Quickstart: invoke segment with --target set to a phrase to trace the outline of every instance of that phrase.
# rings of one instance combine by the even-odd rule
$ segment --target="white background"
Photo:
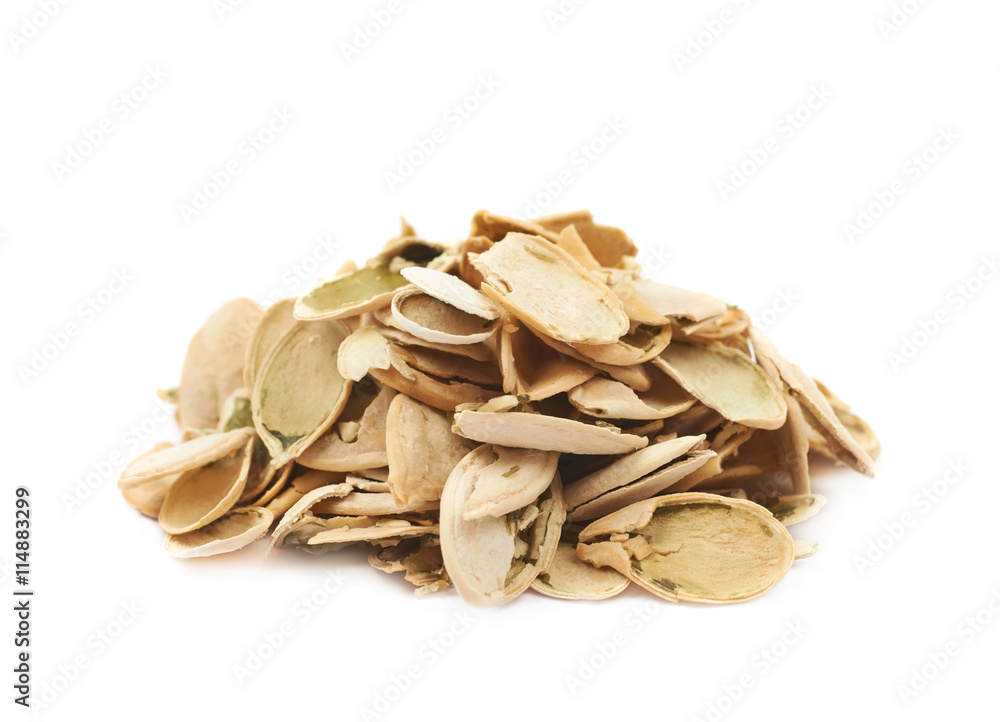
[[[993,715],[1000,635],[996,521],[996,286],[989,264],[997,252],[999,5],[985,0],[917,3],[865,2],[613,2],[553,3],[402,2],[386,27],[367,39],[364,27],[388,2],[246,2],[223,14],[213,1],[49,3],[9,0],[0,14],[0,234],[4,474],[0,499],[2,594],[10,599],[14,486],[29,485],[34,506],[32,560],[34,693],[51,700],[43,718],[200,719],[215,717],[369,719],[380,694],[393,700],[379,719],[534,718],[544,712],[582,719],[930,719]],[[289,551],[263,561],[263,541],[226,558],[179,562],[164,555],[160,528],[121,501],[114,482],[127,460],[159,439],[178,438],[172,419],[160,422],[153,389],[177,384],[187,341],[211,311],[230,298],[295,295],[351,257],[363,261],[394,233],[402,213],[429,239],[459,238],[478,207],[519,215],[549,187],[548,211],[585,207],[634,236],[654,278],[718,295],[749,310],[790,358],[833,388],[873,424],[885,447],[873,481],[839,468],[818,473],[814,487],[830,499],[822,514],[792,532],[823,545],[766,595],[745,604],[715,607],[665,604],[634,590],[605,603],[568,603],[528,594],[501,609],[468,610],[452,590],[418,602],[403,580],[369,569],[362,555],[347,552],[315,558]],[[253,160],[239,149],[277,110],[295,117]],[[283,625],[293,633],[242,686],[235,671]],[[234,159],[243,171],[197,215],[182,211]],[[445,137],[400,185],[386,179],[438,127]],[[11,714],[12,613],[3,619],[3,718]],[[104,120],[107,131],[80,159],[68,157]],[[924,666],[933,677],[916,695],[900,692]],[[858,234],[848,229],[869,206],[878,217]],[[739,189],[721,189],[742,163],[749,176]],[[344,581],[324,600],[321,585],[333,569]],[[325,602],[305,613],[300,601],[314,594]],[[980,613],[979,632],[962,620]],[[453,105],[479,106],[462,118]],[[103,291],[108,304],[86,310]]]

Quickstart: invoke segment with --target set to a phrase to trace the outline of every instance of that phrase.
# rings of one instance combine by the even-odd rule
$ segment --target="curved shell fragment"
[[[206,557],[237,550],[246,546],[266,534],[273,520],[273,514],[266,508],[250,507],[231,511],[200,529],[178,535],[171,534],[166,537],[164,547],[169,555],[180,558]]]
[[[251,462],[253,439],[229,456],[213,462],[205,466],[185,472],[170,488],[165,497],[158,517],[161,527],[170,534],[179,535],[198,529],[219,518],[235,505],[245,487]]]
[[[629,324],[621,303],[608,287],[592,276],[564,250],[542,238],[521,233],[511,233],[472,262],[484,276],[482,291],[495,302],[538,331],[568,343],[611,344],[628,332]]]
[[[794,558],[794,542],[784,527],[764,508],[749,501],[695,492],[659,497],[636,503],[592,523],[580,533],[581,557],[587,559],[590,551],[586,547],[588,542],[607,546],[593,550],[599,554],[596,559],[610,564],[637,584],[664,599],[716,603],[743,601],[761,594],[779,581],[789,569]]]
[[[254,421],[258,434],[267,445],[275,466],[281,466],[297,456],[332,425],[348,400],[351,384],[337,371],[337,356],[340,345],[351,333],[340,321],[319,321],[299,324],[284,338],[265,363],[253,391],[252,401]],[[299,391],[307,387],[311,392],[305,396]]]
[[[697,399],[726,418],[749,427],[768,429],[776,429],[784,424],[787,410],[784,397],[764,371],[738,351],[724,346],[711,346],[674,341],[670,344],[653,363],[666,373]]]
[[[494,319],[486,320],[481,316],[472,314],[462,310],[418,289],[414,288],[397,293],[392,302],[391,309],[393,317],[400,328],[417,337],[433,343],[459,345],[467,345],[483,342],[495,333],[497,325]]]
[[[547,571],[542,573],[532,582],[531,587],[534,591],[553,598],[575,600],[599,600],[613,597],[625,590],[630,582],[629,578],[609,567],[597,567],[584,561],[577,556],[576,545],[568,542],[560,542],[553,560]]]
[[[503,446],[578,454],[621,454],[645,447],[648,443],[648,439],[604,427],[564,418],[522,412],[488,413],[478,411],[464,410],[456,413],[452,427],[455,432],[476,441]]]

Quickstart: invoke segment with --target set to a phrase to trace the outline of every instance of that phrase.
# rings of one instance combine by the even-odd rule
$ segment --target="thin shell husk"
[[[441,500],[440,525],[441,550],[448,576],[465,601],[476,606],[489,606],[507,602],[524,592],[539,573],[547,569],[555,554],[565,513],[561,495],[561,483],[557,475],[537,503],[500,517],[488,515],[470,520],[465,519],[463,511],[475,490],[478,477],[474,452],[456,467],[446,483]]]
[[[785,423],[787,409],[783,395],[764,371],[739,351],[727,347],[685,343],[673,341],[653,363],[691,394],[726,418],[746,426],[767,429],[777,429]]]
[[[594,522],[581,532],[578,553],[585,560],[613,567],[639,585],[664,599],[714,603],[743,601],[759,595],[777,583],[789,569],[794,558],[794,542],[785,528],[764,508],[749,501],[696,492],[658,497],[631,505]]]
[[[579,454],[622,454],[645,447],[649,439],[569,419],[537,414],[518,412],[496,413],[465,410],[455,413],[453,429],[456,433],[479,442],[511,447]]]
[[[397,325],[403,330],[417,337],[433,343],[456,345],[466,345],[480,343],[491,337],[496,332],[497,324],[494,319],[488,320],[461,310],[419,289],[415,288],[398,292],[392,300],[391,311]]]
[[[394,398],[388,410],[386,425],[388,432],[386,436],[388,472],[387,482],[393,496],[400,504],[439,500],[445,483],[452,470],[473,447],[472,442],[454,433],[445,413],[401,394]]]
[[[274,518],[272,512],[265,508],[251,507],[231,511],[202,528],[180,535],[171,534],[166,537],[164,547],[169,555],[179,558],[188,558],[212,556],[237,550],[244,547],[266,534]]]
[[[553,243],[558,240],[558,231],[551,231],[536,221],[524,219],[517,219],[500,215],[481,209],[474,214],[469,237],[482,237],[494,243],[501,242],[509,233],[520,233],[540,236]]]
[[[302,520],[313,516],[311,512],[312,507],[320,502],[333,497],[342,497],[351,493],[354,489],[350,484],[341,482],[319,487],[309,492],[286,511],[272,535],[265,553],[265,558],[276,548],[282,548],[285,539],[296,527]]]
[[[123,471],[118,481],[119,487],[124,490],[164,477],[202,467],[226,456],[245,445],[254,435],[253,429],[241,428],[229,432],[208,434],[137,457]]]
[[[188,348],[183,367],[178,394],[178,421],[182,428],[205,429],[218,426],[223,405],[232,393],[244,385],[244,366],[249,346],[257,324],[263,315],[263,310],[255,301],[243,298],[226,303],[211,316],[194,336]]]
[[[388,465],[386,429],[390,406],[398,392],[387,386],[383,386],[374,397],[368,396],[368,401],[358,421],[353,440],[346,441],[341,430],[336,425],[325,435],[319,438],[300,454],[296,461],[303,466],[315,469],[331,471],[356,471]],[[353,399],[348,402],[342,416],[347,418]]]
[[[663,419],[678,415],[694,406],[697,400],[665,374],[658,374],[658,380],[649,391],[640,393],[618,381],[597,377],[571,389],[568,394],[569,401],[584,413],[598,418],[613,419],[646,420]]]
[[[353,332],[343,341],[338,352],[337,361],[338,370],[343,377],[355,382],[360,381],[367,375],[372,368],[389,369],[392,362],[390,344],[384,335],[376,328],[372,326],[362,326]]]
[[[244,490],[251,462],[253,439],[229,456],[202,467],[185,472],[169,489],[161,507],[158,519],[162,528],[170,534],[179,535],[201,528],[220,517],[233,507]]]
[[[328,544],[344,545],[360,542],[382,542],[393,540],[439,532],[435,525],[415,524],[408,520],[390,517],[339,517],[325,520],[328,528],[312,535],[304,540],[310,546],[318,546]],[[331,526],[338,522],[345,522],[340,526]]]
[[[486,296],[456,276],[432,269],[414,266],[402,269],[401,274],[415,286],[427,294],[466,313],[477,316],[489,321],[500,317],[500,312]]]
[[[438,500],[424,501],[414,501],[403,504],[397,503],[392,494],[387,492],[366,492],[353,490],[341,498],[328,498],[318,502],[313,506],[312,510],[315,514],[353,516],[388,516],[396,514],[421,513],[437,510],[439,506]]]
[[[248,345],[244,371],[244,387],[250,391],[254,388],[257,376],[263,364],[278,345],[299,323],[294,315],[295,298],[287,298],[276,302],[266,310],[256,328],[250,344]]]
[[[881,445],[871,426],[862,418],[852,411],[851,407],[834,394],[828,387],[817,379],[813,379],[816,385],[827,399],[838,419],[872,460],[876,460],[881,452]],[[810,434],[810,449],[836,460],[836,456],[830,448],[822,434]]]
[[[485,516],[499,517],[525,507],[536,499],[548,488],[556,474],[559,456],[557,452],[510,448],[498,446],[482,445],[470,453],[470,460],[466,462],[467,473],[477,475],[475,487],[462,510],[464,520],[471,520]]]
[[[442,381],[409,366],[401,355],[392,351],[392,362],[389,369],[372,368],[369,373],[377,381],[421,402],[440,410],[448,412],[463,404],[484,403],[498,394],[486,388],[463,381]]]
[[[144,515],[156,519],[166,494],[170,488],[182,474],[183,472],[160,477],[141,483],[123,485],[120,479],[118,483],[119,488],[125,500]],[[151,450],[142,454],[139,458],[170,448],[173,444],[166,442],[159,442]]]
[[[768,337],[757,329],[752,328],[749,333],[756,354],[762,363],[770,364],[795,396],[801,405],[807,421],[823,435],[830,449],[838,459],[866,476],[874,477],[874,461],[838,419],[830,404],[814,380],[780,354]]]
[[[565,251],[542,238],[521,233],[511,233],[472,262],[485,277],[481,290],[495,302],[541,333],[567,343],[611,344],[628,332],[629,322],[621,303],[608,287],[592,276]]]
[[[499,357],[505,393],[525,396],[532,400],[540,400],[572,389],[594,377],[598,372],[597,368],[587,363],[568,357],[549,347],[520,323],[513,314],[505,314],[500,329],[500,346]]]
[[[598,362],[583,355],[573,346],[540,333],[534,332],[526,326],[523,330],[528,333],[533,333],[535,337],[557,353],[582,362],[637,391],[643,392],[651,389],[653,385],[653,379],[646,365],[620,366]]]
[[[564,486],[563,494],[567,509],[570,514],[583,504],[662,469],[690,452],[705,439],[704,435],[676,438],[652,444],[642,449],[620,457],[614,460],[609,464],[590,473],[575,481]]]
[[[340,345],[351,333],[342,322],[326,320],[297,325],[281,342],[265,363],[253,391],[254,422],[259,436],[267,445],[275,466],[282,466],[297,456],[333,424],[349,398],[351,384],[337,370],[337,356]],[[301,393],[303,388],[309,389],[308,396]]]
[[[762,506],[769,510],[777,520],[787,527],[803,522],[811,518],[826,504],[827,500],[824,496],[817,494],[794,494],[768,498],[760,502]]]
[[[725,314],[729,308],[726,303],[712,296],[643,279],[636,279],[633,288],[647,305],[663,316],[684,318],[697,323]]]
[[[648,475],[617,487],[580,505],[566,516],[570,521],[581,522],[596,519],[624,506],[645,500],[662,493],[676,491],[679,484],[715,457],[715,453],[709,450],[698,450],[690,452],[683,457]]]
[[[392,240],[374,260],[364,267],[338,276],[317,286],[296,301],[294,313],[299,320],[342,319],[388,306],[396,292],[410,283],[399,273],[402,268],[415,265],[429,265],[435,260],[448,255],[444,246],[428,243],[415,238],[401,238]]]
[[[672,336],[672,327],[668,324],[661,327],[640,325],[633,331],[626,334],[614,343],[601,345],[580,343],[574,344],[574,348],[588,358],[603,364],[619,366],[631,366],[645,363],[657,357],[668,345]]]
[[[547,571],[542,573],[532,582],[531,587],[534,591],[553,598],[571,600],[598,600],[611,598],[619,594],[628,587],[630,580],[610,567],[596,567],[580,559],[577,555],[575,543],[560,542],[552,562]]]

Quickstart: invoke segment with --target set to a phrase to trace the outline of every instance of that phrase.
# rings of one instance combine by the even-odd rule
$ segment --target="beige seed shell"
[[[178,558],[188,558],[212,556],[240,549],[266,534],[273,520],[273,514],[267,508],[251,507],[231,511],[202,528],[180,535],[171,534],[166,537],[164,547],[168,554]]]

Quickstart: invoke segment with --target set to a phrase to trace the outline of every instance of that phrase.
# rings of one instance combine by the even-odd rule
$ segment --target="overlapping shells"
[[[880,445],[871,428],[828,388],[785,359],[740,309],[710,296],[642,278],[635,245],[621,229],[596,224],[586,210],[524,221],[479,211],[467,239],[453,246],[421,240],[408,224],[364,267],[349,264],[299,299],[285,299],[265,310],[246,298],[226,303],[208,319],[190,344],[178,387],[159,394],[176,404],[182,442],[160,444],[131,462],[118,481],[125,500],[166,530],[165,550],[180,558],[235,551],[270,533],[266,554],[294,547],[315,555],[348,547],[368,547],[371,566],[386,572],[403,572],[421,595],[454,586],[466,601],[482,606],[506,602],[529,589],[559,599],[605,599],[633,584],[664,599],[716,603],[748,600],[777,584],[795,560],[816,553],[816,542],[795,542],[786,528],[810,518],[826,501],[810,489],[809,455],[826,457],[870,476]]]

